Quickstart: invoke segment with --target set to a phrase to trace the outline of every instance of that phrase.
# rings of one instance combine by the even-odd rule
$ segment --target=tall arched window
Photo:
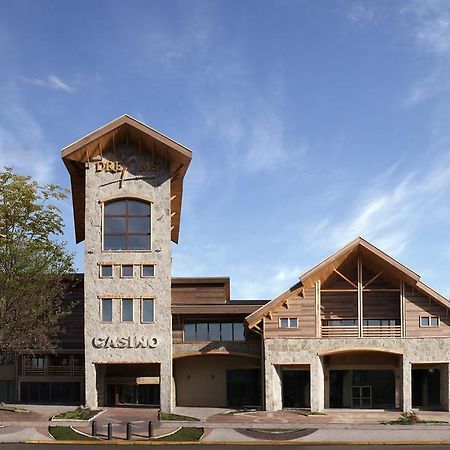
[[[151,246],[151,208],[149,203],[143,201],[132,199],[122,199],[108,202],[104,207],[104,250],[150,250]]]

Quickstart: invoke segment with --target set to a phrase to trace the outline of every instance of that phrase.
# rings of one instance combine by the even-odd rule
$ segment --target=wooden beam
[[[406,305],[404,293],[404,282],[400,280],[400,311],[401,331],[401,337],[406,337],[406,309],[405,305]]]
[[[358,279],[357,283],[358,288],[357,292],[358,304],[358,325],[359,337],[363,337],[363,297],[362,274],[362,259],[360,255],[358,255],[357,264],[357,273]]]
[[[321,297],[320,280],[319,280],[315,282],[315,307],[316,329],[316,338],[320,338],[321,334]]]
[[[377,288],[375,289],[364,289],[365,292],[399,292],[400,290],[401,289],[391,288]]]
[[[171,196],[170,200],[171,202],[178,197],[176,196],[178,195],[174,195],[172,196]]]
[[[335,272],[340,276],[346,281],[350,284],[356,289],[357,287],[358,286],[354,283],[348,278],[336,269],[334,269],[334,273]]]
[[[321,292],[324,293],[331,293],[336,292],[334,293],[345,292],[357,292],[357,289],[322,289]]]
[[[381,276],[384,272],[384,270],[383,270],[380,272],[368,281],[363,287],[363,289],[364,289],[374,281]]]

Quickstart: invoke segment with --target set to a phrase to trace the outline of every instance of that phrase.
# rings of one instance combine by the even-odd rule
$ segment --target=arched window
[[[132,199],[122,199],[108,202],[104,207],[104,250],[150,250],[151,246],[151,208],[149,203],[143,201]]]

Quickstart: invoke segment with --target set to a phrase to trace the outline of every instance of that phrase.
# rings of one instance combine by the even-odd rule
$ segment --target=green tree
[[[73,255],[67,252],[65,244],[60,237],[63,232],[63,220],[57,203],[66,198],[66,191],[54,184],[41,185],[30,177],[17,174],[10,168],[6,168],[0,174],[0,346],[1,352],[13,352],[29,349],[37,349],[41,350],[54,348],[58,336],[63,331],[59,321],[70,312],[71,305],[64,305],[63,298],[64,294],[72,283],[70,274],[73,270]]]

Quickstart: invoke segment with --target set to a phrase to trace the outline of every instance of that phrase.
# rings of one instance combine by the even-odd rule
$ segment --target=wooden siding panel
[[[299,297],[295,294],[288,298],[288,307],[281,305],[271,312],[271,318],[266,316],[265,321],[265,338],[315,337],[315,287],[310,288],[305,288],[304,293],[304,297]],[[279,328],[279,318],[298,318],[298,328]]]
[[[448,315],[447,308],[428,298],[420,293],[412,287],[405,284],[406,327],[406,337],[413,337],[446,336],[450,336],[450,318]],[[420,316],[438,316],[440,319],[440,327],[420,327]]]
[[[321,319],[352,319],[358,317],[357,292],[339,293],[327,293],[321,292]]]
[[[188,283],[173,283],[171,292],[172,298],[172,304],[199,304],[197,303],[206,304],[222,304],[227,302],[227,298],[226,285],[223,283],[200,283],[196,284]]]
[[[363,292],[363,319],[400,319],[400,296],[399,292]]]

